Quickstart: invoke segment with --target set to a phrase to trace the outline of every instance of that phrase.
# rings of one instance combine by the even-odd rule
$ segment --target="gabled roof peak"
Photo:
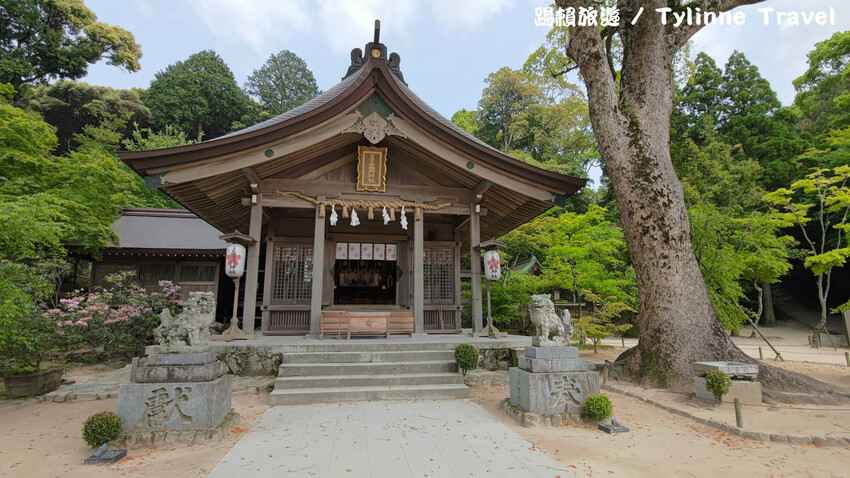
[[[400,55],[394,52],[387,55],[387,46],[380,42],[380,20],[375,20],[375,29],[373,41],[365,44],[365,52],[359,48],[354,48],[351,52],[351,63],[345,75],[342,79],[348,78],[357,72],[368,62],[370,58],[381,59],[387,62],[387,66],[390,72],[399,80],[406,85],[400,67]]]

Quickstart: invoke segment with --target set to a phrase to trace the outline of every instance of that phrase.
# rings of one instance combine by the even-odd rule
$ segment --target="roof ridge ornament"
[[[365,49],[366,55],[364,55],[364,51],[359,48],[354,48],[350,53],[351,63],[345,75],[342,79],[349,77],[358,71],[368,62],[369,58],[384,59],[387,63],[388,68],[403,84],[408,85],[404,80],[403,75],[400,69],[400,55],[394,51],[388,57],[386,44],[380,43],[380,20],[375,20],[375,28],[373,41],[366,44]]]
[[[394,135],[406,138],[407,136],[395,127],[392,122],[396,117],[392,112],[388,115],[386,121],[376,110],[364,118],[358,108],[355,112],[357,117],[354,123],[341,131],[341,133],[362,133],[367,140],[372,144],[376,144],[389,135]]]

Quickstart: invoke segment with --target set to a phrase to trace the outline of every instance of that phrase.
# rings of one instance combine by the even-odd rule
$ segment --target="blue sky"
[[[133,74],[101,63],[92,67],[85,82],[117,88],[147,87],[158,71],[205,48],[215,50],[232,69],[241,87],[252,70],[260,67],[271,54],[287,48],[305,59],[323,91],[337,83],[348,67],[350,50],[371,40],[374,18],[382,19],[381,41],[391,50],[400,53],[402,70],[412,90],[448,118],[459,108],[475,109],[487,75],[504,66],[520,68],[530,53],[544,41],[547,28],[534,26],[535,8],[549,3],[542,0],[228,0],[84,0],[101,21],[129,29],[143,48],[142,70]],[[806,70],[806,52],[834,32],[850,29],[850,3],[845,0],[770,0],[764,3],[739,9],[746,13],[746,25],[711,25],[694,36],[694,51],[707,51],[722,66],[734,49],[743,51],[769,81],[785,105],[793,102],[794,92],[791,81]],[[836,26],[764,26],[758,8],[771,7],[783,12],[802,8],[809,10],[835,9]]]

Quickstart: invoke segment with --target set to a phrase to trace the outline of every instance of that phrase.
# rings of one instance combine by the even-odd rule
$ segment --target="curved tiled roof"
[[[259,123],[227,134],[219,137],[208,140],[206,143],[211,143],[220,140],[260,130],[286,121],[316,109],[326,104],[343,92],[357,80],[359,75],[355,74],[347,77],[342,81],[330,89],[320,94],[306,102],[288,111]]]

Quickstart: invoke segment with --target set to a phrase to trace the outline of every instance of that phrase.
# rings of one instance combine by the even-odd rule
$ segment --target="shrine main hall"
[[[263,335],[319,335],[323,311],[385,311],[391,317],[411,317],[408,333],[459,333],[461,329],[461,255],[471,254],[472,327],[477,333],[483,329],[481,239],[497,238],[565,200],[585,185],[586,180],[554,173],[517,160],[475,138],[432,109],[410,90],[401,72],[399,54],[389,53],[376,32],[374,41],[352,51],[350,65],[341,82],[306,103],[269,120],[212,140],[180,147],[118,153],[120,158],[146,181],[147,187],[159,189],[215,228],[236,237],[248,247],[241,307],[242,329],[253,334],[258,320]],[[390,329],[406,330],[407,324],[390,324]]]

